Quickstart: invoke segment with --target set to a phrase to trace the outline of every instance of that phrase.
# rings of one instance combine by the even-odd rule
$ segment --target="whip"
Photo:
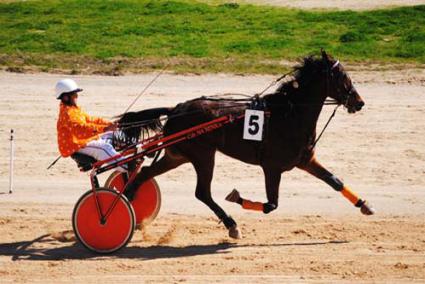
[[[162,75],[164,71],[168,68],[169,64],[168,62],[167,65],[151,80],[140,93],[127,108],[124,112],[125,113],[129,111],[129,110],[137,101],[144,93],[158,78],[158,77]]]

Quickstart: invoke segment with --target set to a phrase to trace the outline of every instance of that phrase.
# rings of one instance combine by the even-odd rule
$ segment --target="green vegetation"
[[[18,71],[29,66],[44,71],[63,69],[73,72],[96,72],[118,74],[123,71],[141,72],[162,68],[166,62],[171,62],[171,69],[184,72],[213,72],[274,73],[282,71],[281,60],[291,61],[323,48],[345,61],[370,61],[382,63],[425,63],[425,6],[407,7],[385,10],[356,12],[350,11],[304,11],[291,9],[235,4],[209,5],[193,1],[172,1],[154,0],[150,1],[126,0],[115,1],[97,0],[93,1],[77,0],[59,1],[48,0],[24,2],[0,3],[0,66]]]

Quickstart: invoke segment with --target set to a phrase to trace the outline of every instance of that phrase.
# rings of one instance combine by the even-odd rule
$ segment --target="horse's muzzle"
[[[346,106],[348,112],[350,113],[354,113],[361,110],[365,104],[363,100],[358,96],[357,97],[351,98],[349,98],[347,103]]]
[[[356,106],[356,111],[360,111],[365,104],[363,101],[360,101]]]
[[[361,101],[355,104],[356,105],[351,105],[347,106],[347,109],[348,113],[354,113],[361,110],[362,108],[365,104],[363,101]]]

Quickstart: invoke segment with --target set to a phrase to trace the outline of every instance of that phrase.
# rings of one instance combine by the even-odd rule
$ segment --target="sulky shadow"
[[[229,243],[225,242],[217,244],[199,245],[194,245],[183,247],[176,247],[164,245],[159,245],[147,247],[140,247],[136,246],[126,247],[115,253],[104,255],[96,254],[88,250],[76,242],[71,243],[67,246],[59,246],[60,243],[54,240],[48,233],[30,241],[26,241],[0,244],[0,256],[11,256],[13,261],[22,260],[45,261],[53,260],[94,259],[109,259],[113,258],[149,260],[171,258],[217,254],[223,254],[230,253],[230,249],[234,248],[255,247],[275,247],[298,246],[314,246],[334,244],[333,245],[348,243],[348,241],[325,241],[303,242],[284,243],[272,244],[245,244]],[[53,246],[57,247],[51,248]]]

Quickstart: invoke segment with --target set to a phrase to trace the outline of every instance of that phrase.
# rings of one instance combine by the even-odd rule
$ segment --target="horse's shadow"
[[[325,241],[303,242],[268,244],[241,244],[226,242],[216,244],[202,245],[194,245],[183,247],[176,247],[164,245],[159,245],[147,247],[140,247],[134,246],[124,248],[114,254],[106,255],[101,255],[90,252],[77,242],[70,243],[70,245],[53,248],[42,248],[44,243],[58,243],[49,237],[51,236],[47,234],[30,241],[26,241],[0,244],[0,256],[11,256],[13,261],[22,260],[34,260],[38,261],[55,260],[91,259],[108,258],[119,258],[130,259],[151,260],[165,258],[172,258],[194,256],[214,254],[222,254],[229,253],[231,248],[256,247],[274,247],[297,246],[311,246],[333,244],[339,244],[348,243],[348,241]],[[41,247],[35,248],[31,246],[36,243],[41,244]]]

